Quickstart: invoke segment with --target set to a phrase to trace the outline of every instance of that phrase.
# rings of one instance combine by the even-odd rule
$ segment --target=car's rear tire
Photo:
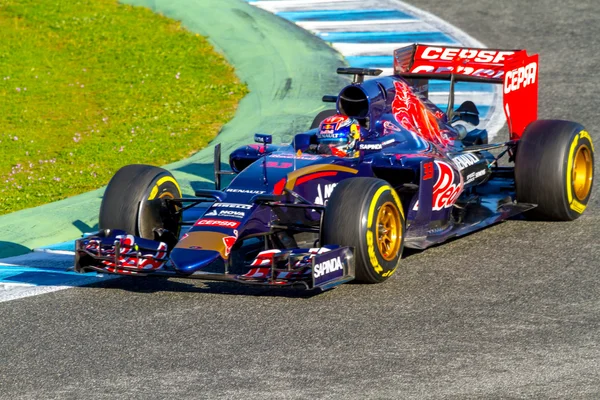
[[[322,111],[314,118],[312,123],[309,129],[314,129],[319,127],[320,123],[324,120],[329,117],[337,114],[337,110],[326,110]]]
[[[134,164],[125,166],[118,170],[109,183],[104,194],[100,208],[99,221],[99,229],[120,229],[137,236],[150,239],[154,238],[154,228],[166,228],[177,237],[180,229],[179,218],[166,207],[163,198],[181,198],[181,189],[172,174],[165,169],[148,165]]]
[[[594,150],[591,137],[580,124],[568,121],[554,120],[539,120],[533,122],[527,127],[518,144],[515,162],[516,197],[518,202],[533,203],[539,205],[527,214],[531,218],[547,220],[568,221],[578,218],[586,208],[591,194],[594,170]]]
[[[399,264],[404,244],[405,220],[400,199],[395,190],[386,182],[376,178],[360,177],[344,180],[337,185],[327,203],[323,218],[322,235],[322,244],[335,244],[354,247],[356,274],[356,280],[365,283],[376,283],[383,282],[394,273]]]

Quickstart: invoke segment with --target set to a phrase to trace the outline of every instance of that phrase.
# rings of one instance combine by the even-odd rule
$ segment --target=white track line
[[[94,273],[77,275],[65,273],[73,266],[73,253],[62,254],[43,252],[33,252],[20,256],[1,259],[0,265],[0,274],[10,272],[13,268],[17,271],[11,279],[0,281],[0,303],[25,297],[33,296],[79,286],[96,283],[106,280],[118,278],[115,276],[102,276]],[[41,278],[34,284],[28,283],[29,276],[39,274]],[[47,275],[53,279],[43,279]],[[16,281],[22,278],[25,282]],[[58,280],[61,284],[55,284]],[[58,278],[59,273],[63,275]]]
[[[396,31],[426,31],[426,28],[419,21],[412,19],[392,19],[388,20],[365,20],[353,21],[351,22],[353,31],[374,31],[376,30],[383,31],[392,29]],[[317,32],[342,31],[347,31],[349,21],[297,21],[296,24],[304,29]]]
[[[331,43],[331,46],[346,57],[350,56],[371,55],[387,55],[392,56],[395,49],[396,49],[414,44],[414,42],[397,42],[393,43]],[[430,42],[431,45],[449,45],[446,43]],[[327,36],[320,38],[327,42]]]
[[[274,1],[251,1],[248,3],[273,13],[289,11],[312,10],[337,9],[343,10],[346,9],[360,9],[364,8],[364,1],[360,0],[281,0]]]

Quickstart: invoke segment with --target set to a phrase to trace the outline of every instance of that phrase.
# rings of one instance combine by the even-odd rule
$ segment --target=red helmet
[[[318,144],[323,144],[327,145],[331,148],[333,155],[340,156],[349,156],[354,149],[357,141],[361,140],[361,130],[358,121],[347,116],[338,114],[327,118],[321,122],[316,136]]]

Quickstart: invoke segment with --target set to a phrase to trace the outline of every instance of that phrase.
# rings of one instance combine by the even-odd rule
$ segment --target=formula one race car
[[[524,50],[502,50],[414,45],[394,51],[394,76],[378,77],[380,70],[340,68],[337,73],[354,75],[354,80],[336,96],[324,96],[324,101],[336,101],[336,109],[319,114],[309,131],[297,134],[290,145],[272,145],[271,135],[255,135],[256,144],[240,147],[229,155],[230,172],[221,169],[220,145],[215,148],[215,190],[198,190],[195,197],[183,197],[176,179],[164,169],[145,165],[128,165],[119,170],[109,183],[102,202],[99,219],[100,231],[76,242],[76,271],[145,276],[181,277],[233,281],[246,284],[326,289],[354,279],[370,284],[385,281],[397,270],[404,247],[423,249],[520,214],[547,220],[575,220],[585,211],[593,184],[594,149],[590,135],[578,123],[555,120],[537,120],[538,55],[528,56]],[[476,105],[469,100],[454,108],[454,84],[460,80],[502,85],[510,138],[504,143],[488,143],[486,130],[478,128],[479,114]],[[445,112],[428,100],[428,80],[450,80],[449,104]],[[221,176],[235,175],[226,189],[221,190]],[[500,158],[511,166],[499,166]]]

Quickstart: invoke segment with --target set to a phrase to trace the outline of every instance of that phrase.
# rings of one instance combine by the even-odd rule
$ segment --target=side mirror
[[[272,143],[272,135],[255,133],[257,134],[254,135],[254,141],[255,143],[270,144]]]

